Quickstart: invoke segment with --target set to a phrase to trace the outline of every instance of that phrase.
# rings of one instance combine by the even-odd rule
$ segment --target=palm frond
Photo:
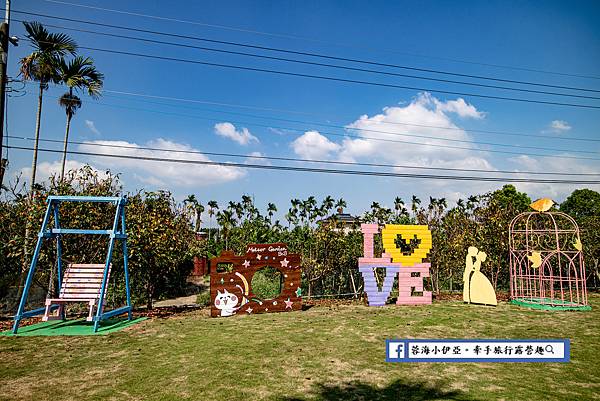
[[[62,34],[57,34],[49,33],[43,25],[37,22],[23,22],[24,26],[27,33],[26,36],[35,51],[20,60],[20,73],[24,79],[39,81],[43,87],[49,82],[53,82],[58,83],[60,80],[58,72],[62,58],[67,54],[75,54],[76,44],[69,36]]]
[[[61,77],[61,81],[68,87],[73,89],[85,91],[90,96],[95,98],[99,96],[103,85],[104,75],[97,70],[93,64],[93,60],[88,57],[77,56],[68,62],[64,60],[61,61],[59,67],[59,73]]]
[[[61,107],[65,108],[65,111],[68,117],[72,117],[76,112],[82,105],[81,99],[77,96],[69,92],[67,92],[60,97],[58,102]]]
[[[22,22],[27,32],[26,36],[36,51],[47,53],[54,53],[58,55],[63,56],[67,54],[76,54],[77,44],[70,36],[62,33],[51,33],[40,23],[35,21],[33,22]]]

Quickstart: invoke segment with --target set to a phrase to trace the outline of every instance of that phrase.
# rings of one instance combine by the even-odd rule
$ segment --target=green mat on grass
[[[104,335],[121,330],[147,319],[146,317],[139,317],[129,321],[125,318],[108,319],[101,322],[97,332],[93,332],[93,322],[89,322],[84,319],[63,321],[57,320],[37,323],[32,325],[19,327],[17,335],[20,336],[76,336],[99,335]],[[11,330],[3,332],[0,332],[0,336],[9,336],[13,335]]]

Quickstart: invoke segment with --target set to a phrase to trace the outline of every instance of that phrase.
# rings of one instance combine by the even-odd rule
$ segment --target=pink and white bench
[[[86,302],[89,306],[89,314],[86,320],[92,322],[94,311],[97,306],[100,296],[105,264],[69,264],[64,274],[58,298],[47,298],[45,304],[46,308],[42,321],[55,320],[64,318],[64,303],[81,303]],[[58,303],[59,307],[56,315],[50,316],[51,306]],[[111,265],[109,265],[107,277],[107,284],[110,275]],[[107,291],[104,292],[104,298],[105,300]]]

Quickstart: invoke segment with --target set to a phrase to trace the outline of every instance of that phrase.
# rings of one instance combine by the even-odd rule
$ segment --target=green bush
[[[211,304],[210,290],[207,290],[197,295],[196,302],[199,306],[206,307],[210,306]]]
[[[145,303],[151,308],[153,299],[179,295],[185,286],[187,277],[193,266],[193,257],[198,251],[193,229],[183,209],[177,205],[169,192],[142,192],[128,195],[126,210],[130,280],[133,304]],[[119,177],[108,172],[101,174],[87,166],[77,171],[70,172],[62,182],[52,178],[47,186],[39,186],[34,199],[18,194],[12,198],[0,201],[0,298],[6,295],[9,288],[21,285],[25,276],[19,272],[27,271],[46,207],[47,195],[70,195],[115,196],[123,194]],[[63,203],[60,209],[61,227],[72,228],[106,229],[111,226],[114,215],[114,205],[77,203]],[[70,235],[63,237],[63,263],[104,263],[107,251],[107,238],[103,236]],[[54,241],[44,241],[33,285],[47,291],[50,284],[49,275],[56,262]],[[114,252],[108,297],[117,303],[125,301],[125,293],[121,246],[117,246]]]
[[[269,266],[258,271],[254,274],[251,283],[252,291],[254,295],[263,300],[266,300],[275,298],[280,294],[282,290],[283,278],[280,271],[274,268]]]

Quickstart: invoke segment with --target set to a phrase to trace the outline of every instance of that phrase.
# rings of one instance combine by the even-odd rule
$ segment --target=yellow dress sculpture
[[[470,285],[471,275],[474,270],[473,262],[473,258],[477,256],[478,249],[472,246],[468,248],[468,252],[466,258],[465,265],[465,269],[463,275],[463,284],[464,282],[463,291],[463,301],[470,304]]]
[[[475,247],[469,247],[466,259],[466,264],[463,276],[464,287],[463,290],[463,302],[496,306],[497,304],[496,295],[493,287],[490,282],[480,270],[481,266],[481,263],[485,261],[487,257],[486,253],[480,251]]]

